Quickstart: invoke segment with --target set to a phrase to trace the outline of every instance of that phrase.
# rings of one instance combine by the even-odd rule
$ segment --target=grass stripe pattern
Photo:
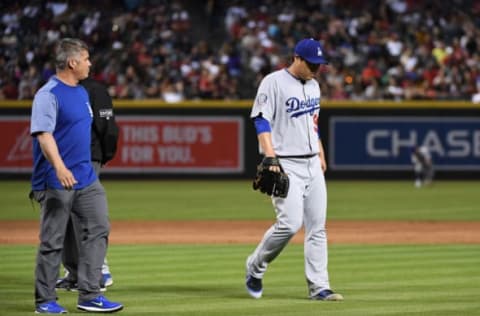
[[[276,316],[281,315],[433,315],[437,316],[456,315],[478,315],[480,304],[478,298],[478,285],[480,281],[478,269],[480,246],[476,245],[357,246],[337,245],[330,247],[329,269],[332,286],[346,297],[344,302],[315,302],[307,299],[307,290],[303,272],[303,247],[299,245],[289,245],[277,260],[271,264],[264,280],[264,297],[259,300],[251,299],[244,290],[244,265],[246,256],[253,250],[254,245],[156,245],[138,246],[112,246],[109,250],[109,259],[115,283],[106,293],[108,298],[122,302],[126,306],[121,315],[227,315],[231,316],[250,315]],[[3,315],[15,316],[33,312],[33,273],[36,247],[18,246],[0,246],[0,301]],[[59,303],[66,307],[70,313],[76,313],[76,292],[59,292]]]

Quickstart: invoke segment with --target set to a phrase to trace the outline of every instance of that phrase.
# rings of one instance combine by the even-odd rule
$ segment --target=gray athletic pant
[[[49,301],[55,301],[57,297],[55,287],[59,272],[66,229],[70,216],[79,228],[79,244],[78,277],[79,303],[93,299],[100,295],[100,288],[101,268],[106,252],[110,227],[108,216],[107,202],[104,188],[97,179],[94,183],[82,189],[69,191],[52,189],[34,192],[34,197],[41,205],[40,242],[37,255],[35,274],[35,303],[39,304]]]
[[[303,225],[305,229],[304,251],[305,263],[305,271],[310,297],[318,294],[321,290],[330,288],[327,266],[328,261],[327,248],[326,220],[327,194],[324,175],[320,165],[320,160],[318,155],[311,158],[285,159],[280,158],[280,163],[289,177],[290,183],[288,195],[286,198],[271,197],[276,213],[276,222],[265,234],[262,240],[253,253],[247,258],[247,273],[257,278],[262,278],[267,269],[268,264],[274,260]]]
[[[79,233],[79,229],[77,225],[73,225],[72,219],[70,219],[67,225],[66,235],[65,238],[62,257],[62,261],[63,265],[67,272],[67,279],[74,283],[77,283],[78,265],[78,250],[80,246],[76,237]],[[98,177],[101,169],[101,163],[96,161],[92,161],[92,165]],[[103,265],[107,265],[105,257]]]

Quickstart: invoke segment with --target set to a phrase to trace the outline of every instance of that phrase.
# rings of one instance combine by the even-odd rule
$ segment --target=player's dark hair
[[[87,50],[88,52],[88,47],[86,43],[79,39],[71,38],[65,38],[60,40],[56,48],[55,63],[56,68],[60,70],[66,69],[68,64],[69,59],[78,55],[83,51]]]

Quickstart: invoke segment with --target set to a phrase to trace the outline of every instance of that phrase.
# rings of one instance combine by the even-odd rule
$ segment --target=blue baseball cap
[[[300,57],[312,64],[328,64],[324,56],[323,49],[319,41],[314,40],[312,37],[308,39],[304,39],[298,42],[295,47],[295,54]]]

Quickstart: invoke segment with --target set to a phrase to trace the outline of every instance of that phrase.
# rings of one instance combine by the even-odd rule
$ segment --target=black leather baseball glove
[[[289,186],[289,179],[287,175],[284,171],[279,162],[278,158],[274,157],[265,157],[262,161],[257,167],[257,172],[255,178],[253,182],[253,189],[261,192],[271,196],[271,195],[283,198],[287,197]],[[280,168],[280,172],[269,171],[270,166],[277,166]]]

